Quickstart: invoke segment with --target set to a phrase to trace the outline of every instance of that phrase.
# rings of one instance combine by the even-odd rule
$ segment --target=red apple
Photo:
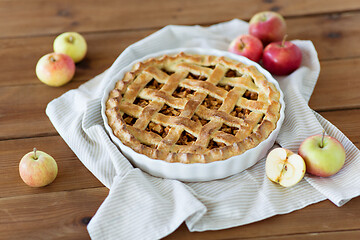
[[[57,175],[58,171],[57,164],[53,157],[42,151],[37,151],[35,147],[34,150],[24,155],[19,164],[19,172],[22,179],[26,184],[32,187],[41,187],[49,184],[54,181]]]
[[[263,46],[261,41],[257,38],[253,36],[249,35],[241,35],[239,36],[233,40],[229,46],[228,51],[236,54],[244,56],[253,61],[258,62],[261,58],[263,50]]]
[[[302,58],[302,54],[300,49],[296,45],[291,42],[287,41],[283,41],[281,42],[277,42],[271,43],[265,47],[263,54],[263,66],[270,72],[275,75],[287,75],[298,69],[301,64]]]
[[[75,64],[72,58],[65,54],[59,53],[49,53],[40,58],[36,66],[36,74],[39,80],[48,85],[56,87],[61,86],[65,84],[70,81],[73,77],[75,72]]]
[[[286,31],[286,23],[283,17],[278,13],[270,11],[263,11],[265,12],[260,12],[254,15],[251,19],[249,23],[249,33],[254,36],[259,38],[263,43],[265,47],[268,43],[282,40],[285,35]]]
[[[331,176],[338,172],[343,166],[346,158],[345,150],[341,143],[336,139],[332,137],[319,134],[309,137],[304,140],[300,146],[298,153],[305,160],[307,172],[317,176],[326,177]]]

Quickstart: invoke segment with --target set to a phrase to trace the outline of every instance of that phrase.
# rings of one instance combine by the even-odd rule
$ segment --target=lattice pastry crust
[[[266,139],[275,128],[280,115],[280,93],[273,84],[267,81],[266,77],[253,66],[249,66],[237,61],[223,57],[180,53],[173,56],[165,55],[159,58],[152,58],[136,64],[131,71],[126,73],[123,79],[117,82],[115,87],[110,93],[106,105],[106,112],[108,123],[112,129],[115,136],[135,151],[154,159],[164,160],[168,162],[197,163],[206,163],[226,159],[233,156],[241,154],[247,150],[255,147],[261,142]]]

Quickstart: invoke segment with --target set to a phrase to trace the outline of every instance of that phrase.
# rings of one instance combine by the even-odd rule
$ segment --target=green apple
[[[71,57],[75,63],[77,63],[81,61],[85,56],[87,52],[87,44],[85,38],[80,34],[76,32],[66,32],[57,36],[54,41],[53,46],[54,52],[61,53],[65,54]]]
[[[19,170],[20,176],[24,182],[28,185],[32,187],[42,187],[47,185],[54,181],[58,173],[58,167],[56,162],[53,157],[46,153],[42,151],[37,151],[35,147],[34,150],[24,155],[19,164]]]
[[[281,148],[274,148],[268,155],[266,159],[265,168],[266,174],[269,179],[274,182],[279,184],[284,187],[289,187],[293,186],[299,182],[303,178],[306,171],[306,166],[304,161],[302,157],[298,155],[287,149]]]
[[[67,55],[60,53],[49,53],[40,58],[36,66],[36,74],[39,80],[46,84],[50,86],[58,87],[63,85],[70,81],[73,77],[75,73],[75,64],[73,60]]]
[[[305,139],[300,146],[298,153],[305,161],[307,169],[307,172],[317,176],[326,177],[331,176],[338,172],[344,165],[346,156],[344,147],[338,140],[332,137],[319,134],[317,135],[311,136]]]

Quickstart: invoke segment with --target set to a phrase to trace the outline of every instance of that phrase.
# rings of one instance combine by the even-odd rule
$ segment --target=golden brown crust
[[[241,154],[247,150],[255,147],[261,142],[266,139],[275,128],[280,115],[279,91],[256,68],[228,58],[204,55],[195,55],[180,53],[173,56],[165,55],[159,58],[152,58],[135,65],[131,72],[126,73],[123,79],[117,82],[115,87],[110,93],[106,105],[106,112],[108,123],[112,129],[114,134],[121,142],[134,150],[151,158],[171,162],[194,163],[205,163],[222,160]]]

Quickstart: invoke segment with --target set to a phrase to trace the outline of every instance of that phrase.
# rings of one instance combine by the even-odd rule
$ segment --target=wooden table
[[[45,109],[48,102],[69,90],[76,88],[86,81],[107,69],[122,51],[129,45],[169,24],[200,25],[208,25],[237,18],[249,20],[254,13],[264,10],[278,11],[286,17],[289,39],[309,39],[313,42],[318,52],[321,65],[321,73],[310,103],[311,107],[333,123],[341,130],[359,147],[360,127],[358,120],[360,116],[360,0],[326,0],[310,1],[298,0],[294,1],[278,0],[202,0],[166,1],[156,0],[148,1],[134,0],[130,1],[64,0],[0,0],[0,187],[0,239],[51,239],[55,238],[76,239],[89,239],[86,226],[108,194],[108,190],[85,168],[58,134],[45,114]],[[183,224],[168,239],[356,239],[360,237],[360,200],[358,196],[340,209],[327,200],[288,214],[276,216],[259,222],[225,230],[190,233]],[[86,59],[77,65],[76,75],[72,82],[62,87],[56,88],[46,86],[37,79],[35,73],[35,65],[41,56],[52,51],[52,42],[57,35],[66,31],[78,31],[84,35],[88,43],[88,53]],[[33,147],[46,151],[58,161],[59,173],[55,182],[45,188],[30,188],[23,183],[18,174],[18,162],[24,154],[31,151]]]

